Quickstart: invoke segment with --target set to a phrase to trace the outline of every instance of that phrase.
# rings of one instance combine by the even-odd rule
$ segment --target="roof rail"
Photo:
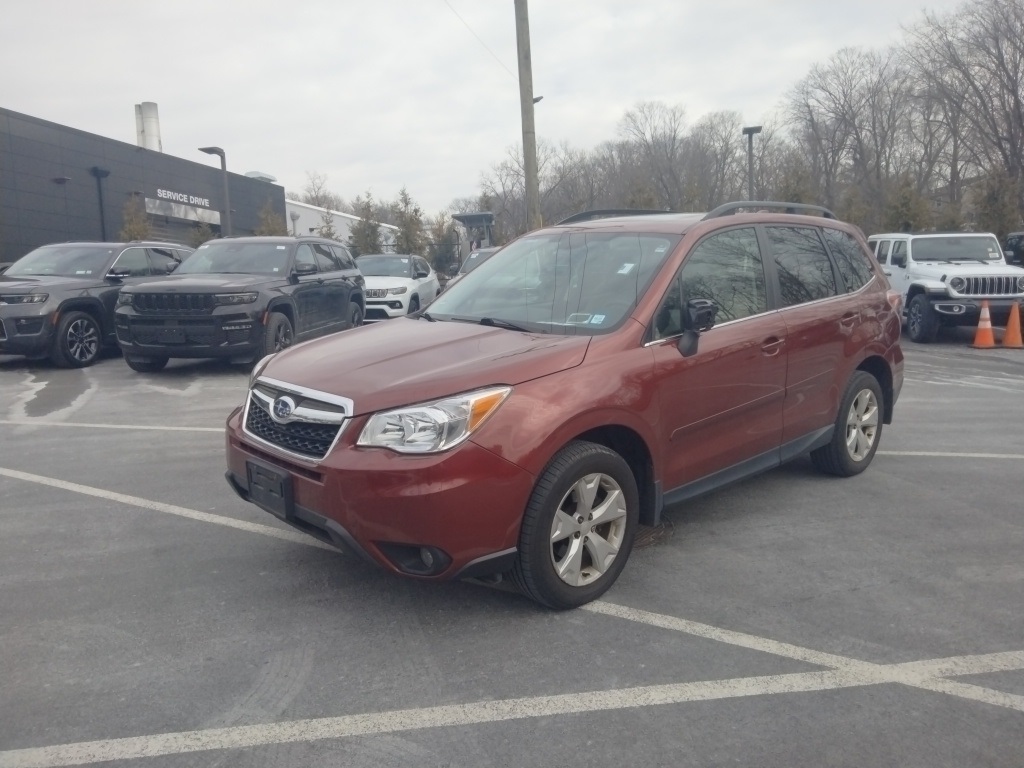
[[[820,213],[824,218],[837,219],[834,213],[830,210],[821,206],[799,203],[771,201],[737,201],[720,205],[705,215],[704,220],[716,218],[732,214],[742,209],[755,209],[750,212],[756,212],[757,209],[783,209],[783,213],[813,212]]]
[[[664,210],[644,209],[601,209],[576,213],[558,222],[555,226],[573,223],[608,217],[619,216],[639,215],[660,214],[671,213],[671,211]]]

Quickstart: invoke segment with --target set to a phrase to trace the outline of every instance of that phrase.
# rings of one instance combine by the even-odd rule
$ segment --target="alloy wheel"
[[[869,389],[863,389],[857,395],[852,402],[848,413],[846,431],[846,441],[847,449],[851,458],[856,461],[861,461],[868,456],[876,441],[879,422],[879,413],[878,402],[873,392]]]
[[[99,348],[99,334],[98,329],[94,322],[84,317],[76,320],[68,326],[65,338],[68,352],[73,359],[81,363],[88,362],[97,356]]]
[[[617,482],[607,474],[595,473],[584,476],[571,487],[559,504],[552,522],[550,537],[550,551],[552,563],[560,579],[573,587],[585,586],[600,578],[612,565],[618,556],[627,530],[627,508],[625,495]]]

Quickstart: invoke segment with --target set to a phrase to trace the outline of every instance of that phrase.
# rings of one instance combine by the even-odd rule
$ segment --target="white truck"
[[[1014,304],[1024,301],[1024,269],[1008,265],[996,235],[988,233],[890,233],[869,236],[868,242],[894,289],[901,292],[903,299],[903,313],[907,334],[912,341],[923,344],[934,341],[940,326],[977,326],[983,300],[987,301],[993,325],[1004,325]]]

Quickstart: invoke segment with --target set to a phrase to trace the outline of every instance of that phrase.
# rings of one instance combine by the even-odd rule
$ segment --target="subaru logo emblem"
[[[285,396],[276,398],[272,405],[272,412],[271,414],[275,421],[282,422],[288,421],[297,406],[295,402],[291,397]]]

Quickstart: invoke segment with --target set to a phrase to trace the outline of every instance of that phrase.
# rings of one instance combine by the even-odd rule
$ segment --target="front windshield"
[[[115,249],[101,245],[53,245],[35,249],[10,266],[4,274],[8,276],[44,276],[49,275],[67,277],[99,277],[105,275],[116,253]]]
[[[245,243],[222,240],[204,243],[175,270],[175,274],[287,274],[289,259],[289,245],[277,243]]]
[[[920,237],[912,240],[912,260],[917,261],[945,261],[962,260],[995,261],[1002,259],[1002,250],[994,236],[978,235],[953,235],[940,237]]]
[[[364,276],[400,277],[405,278],[411,277],[412,263],[411,257],[398,255],[364,255],[356,259],[357,265]]]
[[[429,313],[434,319],[477,322],[500,325],[511,324],[527,331],[568,335],[597,334],[612,330],[626,318],[648,287],[654,275],[680,240],[677,235],[622,233],[558,233],[524,237],[505,247],[445,292],[430,305]]]

